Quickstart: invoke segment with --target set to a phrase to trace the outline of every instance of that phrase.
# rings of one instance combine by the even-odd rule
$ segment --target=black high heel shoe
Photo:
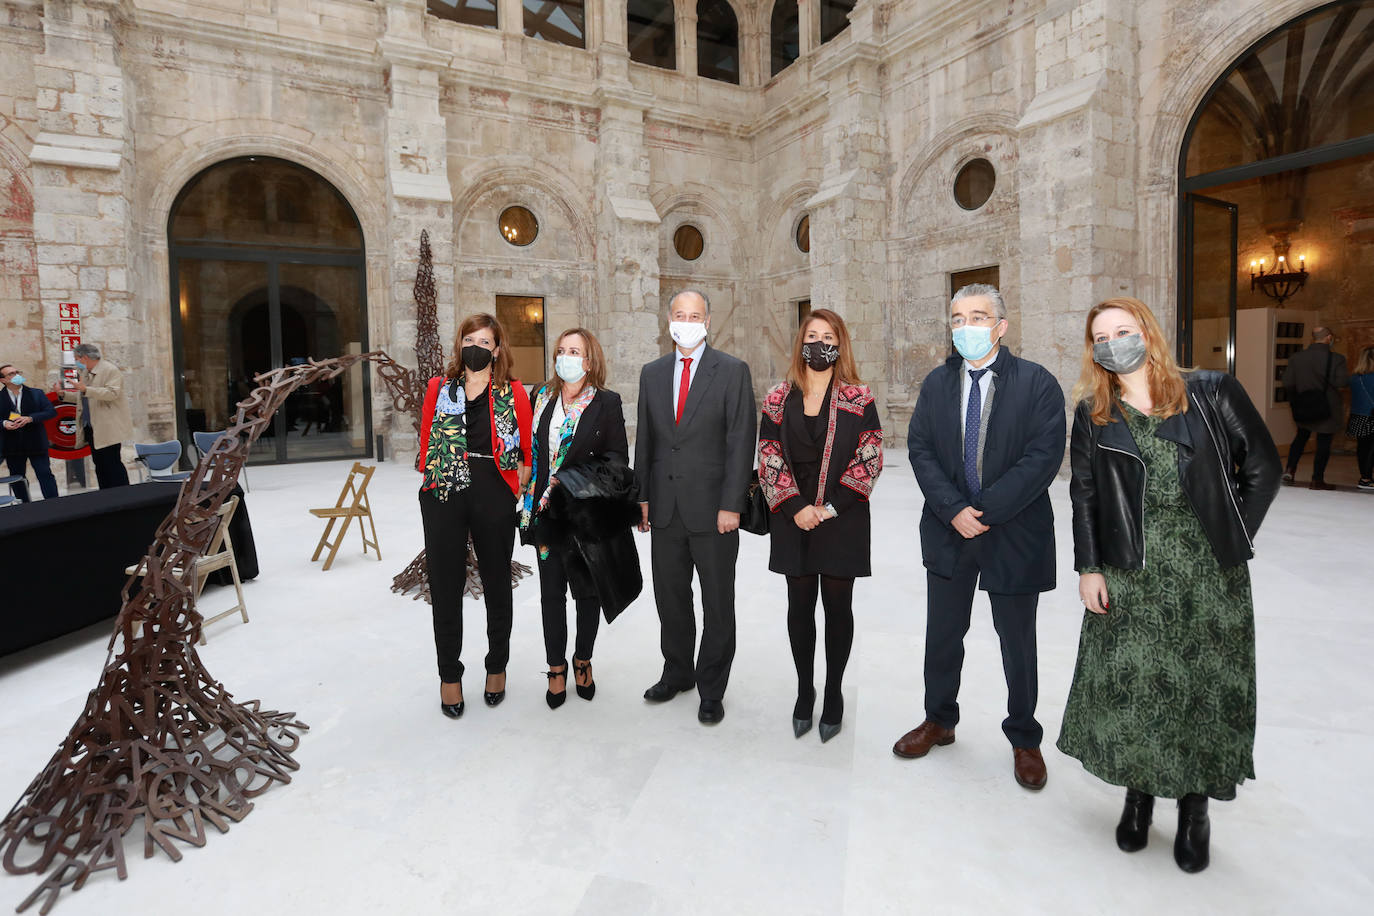
[[[550,682],[556,678],[564,678],[564,690],[556,694],[550,690],[546,690],[546,703],[550,709],[557,709],[567,700],[566,685],[566,678],[568,672],[566,662],[562,667],[562,671],[555,671],[551,669],[545,672],[546,676]]]
[[[813,713],[815,697],[815,692],[813,687],[806,696],[800,693],[794,707],[792,722],[794,733],[794,737],[798,739],[811,730],[813,722]]]
[[[824,704],[818,730],[822,743],[828,742],[840,732],[842,724],[843,708],[843,697],[839,696],[833,702],[829,700]],[[826,719],[832,719],[829,723]]]
[[[575,682],[575,688],[579,697],[590,702],[594,698],[596,690],[596,683],[592,680],[585,686]],[[574,658],[571,663],[576,676],[584,676],[591,680],[591,661],[580,661]]]
[[[1207,811],[1208,797],[1200,794],[1187,794],[1178,800],[1178,825],[1174,848],[1174,857],[1177,865],[1188,874],[1203,871],[1209,864],[1210,823]]]
[[[460,718],[463,714],[465,710],[465,700],[461,700],[455,704],[444,703],[441,696],[441,711],[448,717],[454,719]],[[461,678],[457,683],[461,687]]]
[[[484,691],[484,702],[490,707],[494,707],[500,704],[504,700],[506,692],[504,685],[500,691]],[[498,674],[504,678],[505,672],[503,671]],[[488,675],[489,677],[495,675]]]
[[[1121,818],[1116,830],[1116,841],[1119,848],[1126,852],[1135,852],[1146,848],[1155,797],[1142,791],[1128,788],[1126,792],[1125,804]]]

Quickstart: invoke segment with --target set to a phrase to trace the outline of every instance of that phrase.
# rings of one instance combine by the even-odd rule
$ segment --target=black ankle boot
[[[1126,852],[1136,852],[1146,847],[1151,823],[1154,797],[1142,791],[1128,788],[1126,794],[1124,809],[1116,831],[1116,841],[1119,848]]]
[[[1178,829],[1174,846],[1174,858],[1179,867],[1185,872],[1194,873],[1204,870],[1209,864],[1210,823],[1207,811],[1208,799],[1204,794],[1188,794],[1178,800]]]

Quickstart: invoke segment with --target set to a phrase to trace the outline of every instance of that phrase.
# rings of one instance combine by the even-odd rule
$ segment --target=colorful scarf
[[[462,491],[471,485],[471,473],[466,446],[466,414],[467,400],[462,377],[455,384],[448,379],[443,380],[436,403],[427,451],[422,490],[431,490],[439,500],[446,501],[450,494]],[[512,385],[508,382],[500,388],[490,387],[488,394],[494,405],[495,434],[492,441],[498,468],[508,470],[518,467],[521,456],[518,425]]]
[[[547,483],[535,507],[534,492],[540,473],[540,465],[548,451],[546,438],[535,434],[533,468],[530,480],[522,497],[520,527],[525,530],[529,528],[534,515],[546,508],[551,494],[555,475],[565,459],[575,434],[576,427],[580,417],[597,393],[596,387],[587,385],[571,405],[565,406],[565,416],[560,428],[559,447],[550,464]],[[552,396],[548,390],[548,386],[543,386],[537,394],[533,414],[536,418],[541,417]],[[546,549],[541,547],[541,556],[547,557]]]

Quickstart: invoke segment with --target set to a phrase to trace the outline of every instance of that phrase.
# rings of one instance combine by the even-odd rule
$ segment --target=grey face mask
[[[1147,360],[1147,350],[1142,335],[1137,333],[1128,336],[1110,339],[1094,343],[1093,350],[1093,359],[1106,370],[1119,375],[1134,372]]]

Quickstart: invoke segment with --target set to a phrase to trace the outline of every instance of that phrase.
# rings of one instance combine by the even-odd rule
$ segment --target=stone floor
[[[347,463],[254,467],[248,497],[263,573],[245,588],[252,622],[220,621],[201,651],[210,670],[238,696],[296,712],[312,726],[300,746],[295,780],[260,797],[252,816],[175,863],[141,859],[141,836],[128,839],[129,879],[121,884],[107,871],[58,903],[57,914],[162,912],[595,914],[1015,912],[1364,913],[1374,887],[1374,792],[1359,774],[1374,758],[1374,629],[1368,564],[1374,540],[1374,494],[1284,489],[1261,535],[1255,563],[1260,698],[1255,780],[1231,803],[1214,803],[1212,866],[1199,876],[1183,875],[1171,861],[1173,807],[1163,804],[1148,850],[1127,857],[1111,839],[1121,796],[1053,749],[1074,659],[1080,613],[1072,571],[1066,485],[1056,483],[1061,587],[1040,602],[1041,718],[1047,729],[1048,788],[1033,795],[1012,782],[1010,752],[998,728],[1005,697],[995,636],[982,598],[968,642],[958,743],[917,762],[892,756],[891,742],[921,719],[921,658],[925,608],[915,522],[922,499],[902,455],[894,451],[875,495],[874,578],[860,582],[844,731],[830,744],[790,735],[794,679],[785,635],[783,582],[766,570],[766,541],[745,535],[739,560],[738,652],[722,725],[698,726],[692,696],[650,707],[639,696],[658,674],[657,621],[647,594],[601,635],[595,659],[597,699],[547,710],[537,584],[527,579],[518,588],[508,699],[494,711],[481,704],[482,614],[469,606],[467,715],[455,723],[439,712],[428,608],[387,588],[421,544],[413,473],[403,463],[385,462],[371,484],[385,562],[363,557],[355,535],[327,574],[308,559],[321,525],[305,508],[333,502]],[[103,626],[0,660],[0,798],[17,799],[74,719],[104,660],[108,628]],[[17,905],[36,886],[33,876],[0,879],[0,905]],[[211,590],[206,610],[229,599]]]

